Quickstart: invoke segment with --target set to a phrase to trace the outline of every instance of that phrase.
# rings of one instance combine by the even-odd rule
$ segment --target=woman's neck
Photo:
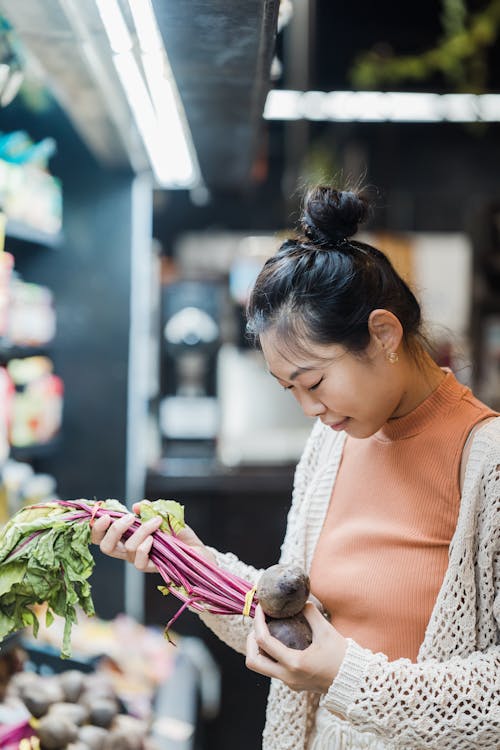
[[[402,397],[391,419],[402,417],[414,410],[436,390],[447,375],[424,349],[422,351],[414,356],[410,353],[401,364],[407,368],[406,387],[404,388]]]

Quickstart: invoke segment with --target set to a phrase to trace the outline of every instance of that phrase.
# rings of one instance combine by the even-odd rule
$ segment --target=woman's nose
[[[322,402],[316,398],[311,394],[307,394],[302,397],[301,402],[301,407],[305,415],[309,417],[317,417],[324,413],[325,413],[326,409]]]

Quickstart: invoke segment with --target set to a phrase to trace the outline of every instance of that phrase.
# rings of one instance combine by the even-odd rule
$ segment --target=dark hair
[[[274,327],[281,340],[293,351],[304,351],[308,341],[320,344],[342,344],[348,351],[362,353],[369,343],[368,317],[373,309],[381,308],[393,312],[402,324],[405,341],[410,349],[420,336],[421,316],[420,307],[413,293],[383,253],[371,245],[349,239],[370,213],[370,203],[362,191],[340,191],[331,187],[319,186],[309,191],[305,198],[298,237],[285,241],[274,255],[268,259],[256,280],[247,307],[247,334],[258,346],[260,334]]]

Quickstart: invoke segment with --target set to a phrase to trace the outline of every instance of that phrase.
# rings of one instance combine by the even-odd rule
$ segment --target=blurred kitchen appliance
[[[295,464],[300,456],[313,425],[313,420],[305,416],[291,394],[285,391],[268,372],[262,355],[259,351],[239,348],[225,343],[218,353],[218,384],[220,408],[220,422],[217,452],[220,462],[228,466],[277,465]]]
[[[163,455],[173,460],[194,459],[209,460],[214,457],[219,418],[218,412],[216,370],[217,356],[221,343],[221,321],[224,304],[224,286],[218,281],[181,280],[165,285],[162,290],[162,335],[160,425]]]

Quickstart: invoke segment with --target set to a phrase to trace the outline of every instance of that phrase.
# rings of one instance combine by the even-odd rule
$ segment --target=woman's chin
[[[355,421],[356,420],[349,419],[344,429],[345,433],[350,437],[358,439],[365,439],[375,434],[380,428],[372,425],[361,424]]]

